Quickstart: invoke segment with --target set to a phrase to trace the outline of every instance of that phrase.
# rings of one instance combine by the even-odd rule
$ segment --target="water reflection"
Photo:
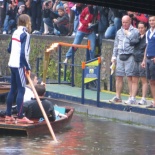
[[[75,114],[72,119],[71,128],[57,134],[56,133],[57,140],[58,138],[59,143],[53,142],[51,136],[49,135],[44,136],[31,139],[26,137],[12,136],[0,136],[0,155],[59,155],[154,155],[155,149],[155,130],[153,129],[119,123],[113,122],[105,119],[88,117],[84,116],[77,115]]]

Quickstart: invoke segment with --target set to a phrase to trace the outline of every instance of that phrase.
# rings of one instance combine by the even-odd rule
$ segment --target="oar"
[[[48,118],[43,107],[41,102],[39,98],[35,88],[30,77],[30,73],[28,72],[26,72],[26,76],[30,84],[34,94],[38,103],[44,117],[50,132],[55,142],[58,142],[56,138],[50,123]]]

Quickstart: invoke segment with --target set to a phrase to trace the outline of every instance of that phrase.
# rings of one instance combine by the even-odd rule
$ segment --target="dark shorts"
[[[147,79],[150,80],[155,80],[155,62],[154,64],[153,60],[149,59],[147,59],[146,64],[146,71]]]
[[[141,62],[135,62],[133,73],[133,76],[138,77],[146,77],[146,69],[141,67]]]

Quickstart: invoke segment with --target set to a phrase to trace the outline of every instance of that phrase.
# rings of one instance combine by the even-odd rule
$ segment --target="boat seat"
[[[62,114],[65,114],[66,110],[65,107],[55,106],[54,105],[54,110],[57,111]],[[56,116],[56,120],[60,119],[60,116]]]

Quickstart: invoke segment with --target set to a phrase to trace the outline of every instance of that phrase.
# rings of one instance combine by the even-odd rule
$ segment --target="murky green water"
[[[155,155],[155,129],[153,129],[142,127],[124,124],[110,121],[105,119],[88,117],[74,114],[71,125],[71,128],[64,131],[55,135],[58,140],[58,143],[53,142],[51,136],[47,136],[30,139],[26,137],[8,136],[0,135],[0,155]]]

